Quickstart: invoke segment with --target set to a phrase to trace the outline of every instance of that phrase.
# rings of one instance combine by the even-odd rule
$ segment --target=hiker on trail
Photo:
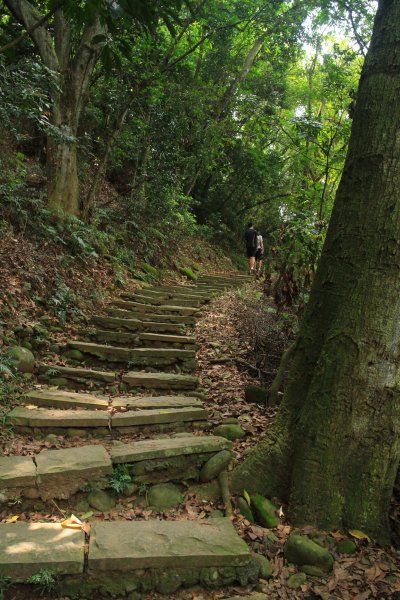
[[[249,222],[245,234],[246,253],[250,272],[250,274],[255,274],[256,260],[255,258],[257,249],[257,232],[254,228],[252,222]]]
[[[257,232],[256,245],[256,252],[255,256],[256,268],[256,273],[259,274],[261,273],[264,254],[264,249],[263,238],[260,231]]]

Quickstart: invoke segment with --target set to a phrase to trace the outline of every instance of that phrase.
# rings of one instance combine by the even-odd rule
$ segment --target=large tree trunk
[[[289,501],[290,515],[296,524],[310,523],[327,529],[349,527],[362,529],[382,540],[388,540],[388,508],[400,455],[400,418],[398,369],[400,346],[400,106],[400,0],[381,0],[375,22],[372,40],[361,77],[349,149],[321,259],[302,326],[281,411],[270,438],[263,442],[234,474],[233,481],[237,489],[243,485],[267,493],[280,495]]]

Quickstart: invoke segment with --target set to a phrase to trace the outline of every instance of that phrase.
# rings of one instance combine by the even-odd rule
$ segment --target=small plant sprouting
[[[0,575],[0,600],[4,600],[5,596],[4,595],[7,589],[11,586],[12,580],[9,576]]]
[[[132,478],[128,470],[128,466],[124,464],[115,466],[112,474],[109,478],[109,487],[113,490],[118,494],[122,493],[129,485],[132,481]]]
[[[37,587],[40,594],[42,596],[46,593],[52,593],[55,589],[57,585],[57,579],[55,573],[51,569],[43,568],[38,573],[31,576],[27,579],[27,583],[31,584]]]
[[[46,375],[51,377],[53,376],[57,376],[59,374],[59,370],[56,368],[49,368],[46,373]]]

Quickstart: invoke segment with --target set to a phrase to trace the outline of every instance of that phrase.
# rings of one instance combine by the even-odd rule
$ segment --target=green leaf
[[[94,515],[93,511],[89,511],[85,513],[81,516],[81,520],[88,519]]]
[[[243,490],[243,495],[245,499],[249,506],[251,505],[251,498],[247,491],[245,490]]]

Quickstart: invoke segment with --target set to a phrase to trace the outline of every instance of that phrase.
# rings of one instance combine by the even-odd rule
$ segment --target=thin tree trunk
[[[234,474],[234,485],[239,489],[252,474],[254,489],[261,488],[263,492],[276,493],[289,500],[290,515],[296,524],[310,523],[327,529],[351,527],[364,530],[382,541],[388,541],[388,508],[400,457],[400,425],[398,369],[400,349],[400,165],[400,103],[400,0],[381,0],[375,21],[373,35],[361,77],[348,153],[319,267],[313,285],[289,376],[289,382],[279,416],[271,437],[262,443]],[[278,436],[282,439],[280,462],[274,465],[275,456],[272,439]],[[274,468],[281,470],[285,466],[287,473],[275,486]]]

